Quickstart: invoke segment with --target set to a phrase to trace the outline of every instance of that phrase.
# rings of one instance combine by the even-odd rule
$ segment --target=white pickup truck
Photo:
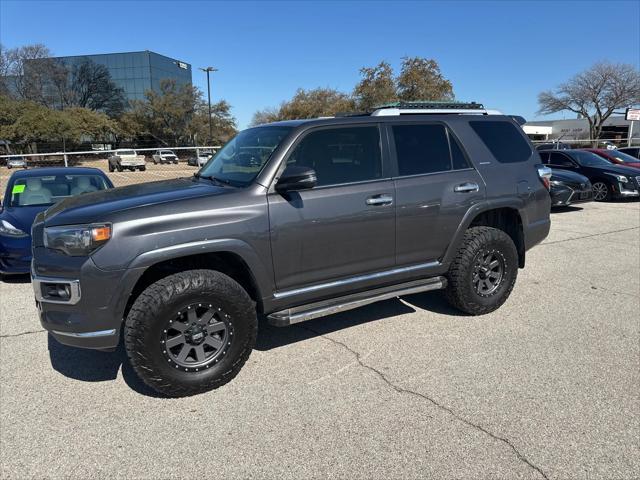
[[[144,155],[138,155],[136,151],[131,149],[118,149],[113,152],[111,156],[108,157],[109,169],[110,173],[116,170],[120,172],[126,169],[133,171],[137,169],[141,171],[146,170],[146,161]]]
[[[171,163],[178,164],[178,157],[173,151],[164,149],[160,149],[152,156],[154,164],[160,164]]]

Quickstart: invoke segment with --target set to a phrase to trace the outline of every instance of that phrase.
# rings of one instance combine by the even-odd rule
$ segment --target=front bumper
[[[578,188],[577,186],[561,185],[553,185],[550,193],[551,197],[551,206],[554,207],[567,206],[580,203],[588,202],[593,200],[593,193],[590,184],[583,189]]]
[[[0,274],[29,274],[31,262],[32,257],[31,252],[31,236],[15,238],[3,236],[0,239]]]
[[[120,331],[129,296],[143,269],[131,269],[112,271],[105,271],[98,268],[91,258],[70,257],[50,251],[42,247],[36,247],[34,251],[34,258],[32,272],[32,282],[41,324],[59,343],[77,347],[95,349],[112,349],[118,346]],[[55,296],[55,289],[65,289],[67,286],[69,294],[68,299]]]

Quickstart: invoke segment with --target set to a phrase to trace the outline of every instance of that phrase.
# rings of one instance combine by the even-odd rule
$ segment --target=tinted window
[[[554,152],[549,153],[549,164],[556,166],[567,167],[572,167],[576,165],[568,158],[564,155],[560,153]]]
[[[446,171],[451,169],[451,154],[447,134],[444,125],[428,124],[426,125],[396,125],[392,127],[398,162],[399,175],[403,176]]]
[[[510,122],[502,121],[470,121],[471,126],[489,149],[498,162],[503,163],[512,163],[523,162],[529,159],[532,153],[529,145],[523,137],[521,129]]]
[[[318,186],[348,183],[377,179],[382,177],[382,166],[379,131],[376,125],[371,127],[350,127],[326,129],[314,131],[305,136],[292,153],[288,160],[288,164],[294,164],[313,168],[316,172]]]
[[[541,158],[543,164],[548,164],[549,162],[549,152],[540,151],[539,154]]]
[[[453,170],[469,168],[469,165],[465,156],[458,142],[454,136],[449,133],[449,139],[451,150]]]

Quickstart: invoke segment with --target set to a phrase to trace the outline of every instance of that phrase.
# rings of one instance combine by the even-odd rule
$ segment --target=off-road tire
[[[518,267],[518,253],[513,241],[504,231],[495,228],[481,226],[469,228],[465,233],[463,241],[446,275],[448,282],[445,293],[448,302],[454,307],[468,314],[475,315],[481,315],[489,313],[499,308],[508,298],[514,286],[517,277]],[[504,267],[502,279],[496,290],[488,296],[482,296],[477,292],[473,282],[474,268],[479,257],[486,251],[494,252],[504,260]]]
[[[210,270],[188,270],[164,278],[150,285],[137,297],[126,318],[124,328],[124,342],[127,355],[135,372],[151,388],[169,397],[182,397],[206,392],[224,385],[236,376],[248,358],[255,344],[258,325],[255,304],[245,290],[231,278],[219,272]],[[187,371],[168,361],[161,340],[169,319],[188,304],[202,302],[220,306],[232,321],[232,336],[223,356],[210,367]]]

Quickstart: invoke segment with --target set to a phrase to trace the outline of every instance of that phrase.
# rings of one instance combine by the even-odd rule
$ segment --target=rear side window
[[[521,132],[518,127],[511,123],[506,121],[470,121],[470,125],[486,145],[498,162],[503,163],[515,163],[527,161],[530,157],[532,152],[530,147],[523,137]]]
[[[392,127],[398,162],[399,176],[406,176],[440,172],[458,169],[470,168],[460,146],[455,138],[449,134],[445,126],[440,124],[411,124],[409,125],[396,125]]]

